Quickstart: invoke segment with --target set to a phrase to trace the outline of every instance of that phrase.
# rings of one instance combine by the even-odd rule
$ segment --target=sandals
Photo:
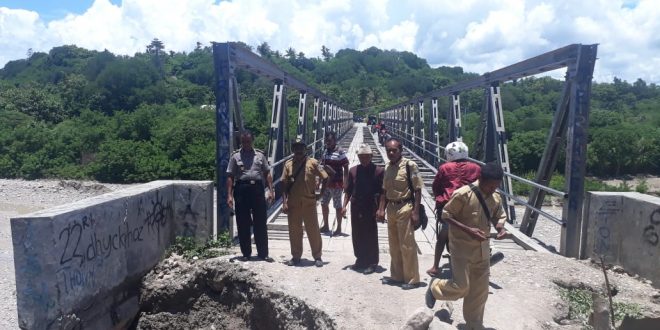
[[[426,271],[426,274],[432,277],[436,277],[440,275],[440,273],[437,269],[435,270],[437,271],[433,272],[429,270]]]

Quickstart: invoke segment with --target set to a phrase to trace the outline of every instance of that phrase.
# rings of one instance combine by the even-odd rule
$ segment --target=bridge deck
[[[423,192],[423,199],[429,219],[429,226],[424,230],[416,230],[415,237],[417,242],[419,255],[428,255],[433,256],[436,237],[435,231],[434,200],[430,190],[434,174],[433,170],[418,162],[427,188]],[[373,162],[383,167],[386,156],[383,146],[377,146],[372,135],[364,124],[356,124],[338,143],[347,153],[351,167],[359,163],[356,153],[358,146],[362,143],[370,144],[375,153]],[[323,253],[333,251],[352,251],[351,231],[352,233],[350,217],[342,221],[342,235],[334,236],[327,234],[322,234],[323,246]],[[288,240],[287,215],[280,213],[269,221],[268,226],[269,240]],[[493,249],[500,251],[525,249],[512,240],[491,240]],[[382,253],[388,253],[389,249],[387,233],[387,224],[378,223],[379,246]],[[334,208],[330,205],[329,219],[330,225],[336,228],[336,213]],[[320,202],[317,206],[319,225],[323,222]],[[409,158],[416,159],[415,155],[411,154],[408,150],[404,150],[404,156]],[[307,237],[305,232],[303,240],[307,247]],[[420,265],[421,268],[427,265]],[[350,213],[350,205],[348,215]]]

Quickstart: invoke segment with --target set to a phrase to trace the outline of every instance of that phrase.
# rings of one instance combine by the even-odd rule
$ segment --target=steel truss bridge
[[[438,165],[445,161],[441,140],[454,141],[463,139],[460,97],[462,93],[477,89],[484,90],[484,105],[481,109],[477,140],[473,149],[477,159],[470,159],[478,163],[497,161],[502,167],[506,176],[500,191],[505,200],[510,221],[519,225],[519,230],[532,237],[539,215],[561,225],[560,254],[570,257],[583,257],[586,249],[586,229],[582,228],[582,215],[591,88],[593,72],[597,53],[597,45],[572,44],[453,85],[439,89],[396,105],[379,109],[379,117],[387,126],[390,134],[402,141],[404,147],[414,155],[419,165],[435,172]],[[273,82],[273,96],[267,155],[271,165],[278,201],[269,209],[269,214],[279,212],[281,201],[279,182],[284,162],[290,157],[286,99],[288,90],[293,89],[299,93],[298,117],[295,136],[307,142],[312,155],[321,153],[325,131],[335,131],[340,139],[353,125],[353,111],[310,85],[255,54],[239,43],[214,43],[213,50],[216,80],[216,165],[218,190],[217,203],[218,228],[230,228],[232,222],[227,204],[226,169],[232,150],[237,147],[236,133],[244,128],[235,70],[242,69]],[[500,88],[507,88],[504,83],[545,72],[564,68],[566,72],[562,91],[547,138],[545,149],[534,180],[528,180],[512,173],[510,169]],[[566,179],[564,191],[553,190],[548,185],[556,167],[561,147],[565,143],[565,172]],[[547,193],[563,199],[562,217],[558,218],[542,210],[542,204]],[[440,137],[438,100],[444,97],[449,99],[449,108],[445,109],[448,137]],[[512,180],[516,180],[532,188],[527,202],[513,195]],[[520,223],[515,217],[514,203],[524,205],[526,210]],[[308,124],[308,109],[313,112],[312,122]],[[428,117],[425,105],[431,105]]]

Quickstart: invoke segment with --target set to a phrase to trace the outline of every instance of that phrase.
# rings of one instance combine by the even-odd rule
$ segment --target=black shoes
[[[381,283],[385,285],[398,285],[402,283],[401,281],[397,281],[392,279],[393,278],[386,277],[381,279]]]
[[[366,275],[371,274],[375,272],[376,268],[374,265],[370,265],[372,266],[369,266],[365,269],[364,270],[362,273]]]
[[[401,288],[404,290],[409,290],[417,288],[420,286],[420,283],[411,284],[409,283],[405,283],[401,285]]]
[[[323,266],[323,262],[321,258],[317,258],[319,259],[315,259],[315,266],[317,267],[321,267]]]
[[[263,257],[259,256],[258,258],[257,256],[258,260],[263,261],[270,263],[274,262],[274,259],[273,259],[269,257]]]
[[[293,258],[284,263],[289,266],[296,266],[300,264],[301,260],[298,258]]]

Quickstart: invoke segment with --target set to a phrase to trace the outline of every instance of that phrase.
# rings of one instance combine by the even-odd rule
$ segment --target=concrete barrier
[[[176,236],[193,236],[200,242],[208,239],[213,231],[213,186],[211,181],[155,181],[141,185],[11,219],[19,326],[25,329],[98,329],[125,328],[139,310],[138,294],[141,277],[159,262]]]
[[[585,256],[598,261],[601,255],[605,262],[619,265],[629,272],[635,273],[652,281],[655,287],[660,287],[660,198],[648,195],[632,192],[589,192],[586,199],[588,204],[585,205],[585,227],[587,228]]]

